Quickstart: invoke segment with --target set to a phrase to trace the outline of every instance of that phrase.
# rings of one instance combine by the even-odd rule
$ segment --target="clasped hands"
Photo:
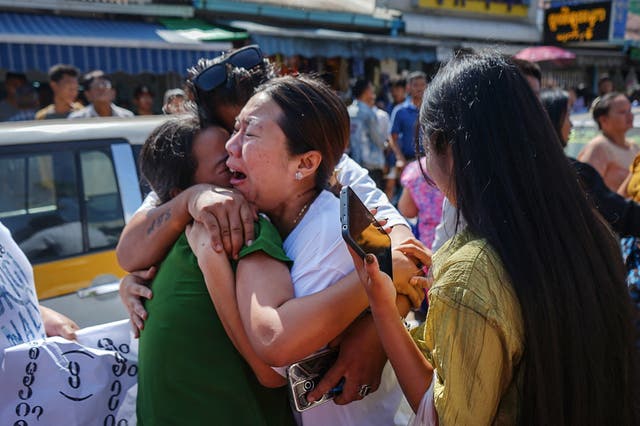
[[[380,286],[386,286],[388,301],[395,300],[396,294],[405,295],[410,301],[413,308],[418,309],[421,305],[425,296],[424,290],[431,287],[431,277],[426,277],[425,272],[431,265],[432,252],[422,242],[415,237],[407,226],[400,225],[392,228],[385,228],[392,240],[392,252],[393,274],[392,278],[381,272],[375,275],[383,282]],[[363,259],[349,247],[350,253],[359,276],[371,301],[373,295],[371,291],[374,284],[365,270]],[[386,226],[386,220],[378,220],[382,226]],[[376,213],[375,208],[372,213]]]

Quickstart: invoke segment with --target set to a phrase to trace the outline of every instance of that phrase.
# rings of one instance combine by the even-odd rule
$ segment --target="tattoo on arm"
[[[171,211],[172,210],[168,209],[166,211],[160,212],[156,218],[153,221],[150,226],[147,230],[147,235],[149,235],[163,224],[168,221],[171,217]]]

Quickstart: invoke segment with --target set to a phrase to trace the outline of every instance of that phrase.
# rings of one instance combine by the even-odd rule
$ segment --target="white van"
[[[9,228],[13,236],[33,265],[37,292],[42,304],[65,314],[77,322],[82,327],[128,317],[118,295],[119,279],[126,273],[116,264],[115,247],[123,227],[139,206],[146,191],[141,185],[136,163],[139,150],[150,132],[166,120],[167,116],[32,121],[0,124],[0,221]]]

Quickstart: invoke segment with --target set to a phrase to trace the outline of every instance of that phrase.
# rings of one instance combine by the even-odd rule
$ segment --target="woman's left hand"
[[[365,315],[349,326],[345,331],[342,336],[338,358],[316,386],[309,394],[310,400],[317,400],[344,379],[342,392],[334,398],[334,402],[339,405],[343,405],[365,398],[367,393],[375,392],[380,385],[382,372],[387,359],[381,344],[371,315]],[[368,385],[368,391],[362,394],[362,385]]]
[[[420,286],[417,286],[412,283],[413,278],[424,275],[423,267],[431,265],[431,251],[424,246],[420,241],[415,238],[408,227],[401,225],[394,226],[390,234],[392,241],[393,279],[397,292],[407,296],[414,308],[419,308],[425,296],[424,292]]]
[[[238,191],[227,188],[219,188],[212,185],[201,185],[195,185],[188,189],[190,196],[187,203],[189,213],[197,221],[201,222],[209,235],[211,246],[218,252],[225,251],[229,257],[236,258],[244,243],[249,244],[254,237],[254,222],[258,217],[254,206],[250,205]]]
[[[405,240],[393,247],[393,250],[400,252],[409,258],[416,266],[420,270],[424,267],[430,267],[432,254],[431,252],[421,241],[414,237]]]

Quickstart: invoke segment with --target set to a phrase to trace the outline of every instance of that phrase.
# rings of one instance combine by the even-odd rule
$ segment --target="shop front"
[[[543,26],[543,44],[559,46],[576,54],[575,61],[558,63],[550,62],[541,62],[547,85],[555,85],[567,88],[577,88],[586,92],[592,97],[597,96],[597,80],[606,74],[612,79],[617,90],[625,90],[625,76],[629,70],[628,58],[623,49],[626,28],[628,3],[624,1],[587,2],[578,4],[551,3],[545,11]]]
[[[248,34],[242,32],[234,32],[212,27],[198,20],[166,19],[164,24],[126,19],[95,19],[82,17],[56,16],[47,14],[0,12],[0,81],[7,72],[25,73],[29,81],[38,85],[47,85],[47,71],[53,65],[61,63],[74,65],[83,73],[99,69],[110,75],[117,90],[118,101],[125,104],[132,96],[134,88],[143,83],[155,92],[156,102],[160,104],[165,90],[181,86],[188,70],[201,57],[213,57],[233,47],[233,42],[245,40]]]
[[[321,29],[286,29],[242,21],[230,21],[231,26],[244,29],[249,33],[251,42],[258,44],[265,54],[273,58],[285,73],[312,72],[327,77],[328,81],[336,90],[346,93],[351,79],[365,77],[373,81],[376,86],[382,86],[387,78],[397,76],[405,70],[423,69],[437,62],[441,56],[451,52],[441,41],[415,37],[390,36]]]

